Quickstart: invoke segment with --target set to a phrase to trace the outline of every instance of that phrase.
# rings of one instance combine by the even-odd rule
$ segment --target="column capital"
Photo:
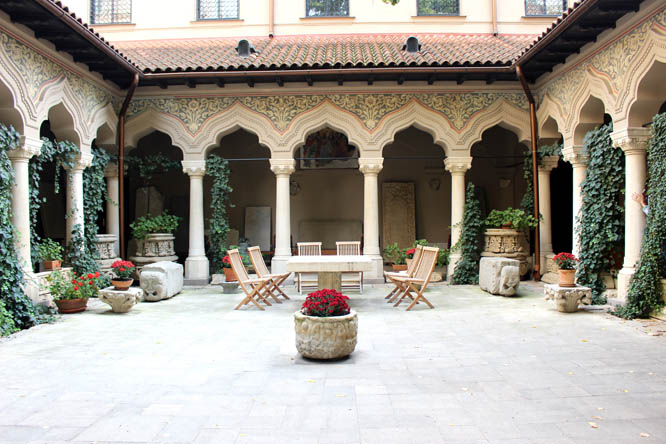
[[[28,160],[34,156],[39,156],[41,153],[41,147],[43,142],[39,139],[35,139],[24,136],[20,136],[19,146],[15,149],[7,151],[7,154],[10,159],[14,161]]]
[[[543,171],[548,172],[552,171],[555,167],[557,167],[559,160],[559,156],[544,156],[541,160],[539,165],[538,168]]]
[[[645,154],[646,152],[650,137],[650,131],[648,128],[638,127],[630,127],[611,132],[611,138],[613,141],[614,146],[621,148],[626,155],[641,154]]]
[[[575,145],[575,146],[563,148],[562,152],[564,160],[572,164],[572,166],[586,166],[589,160],[589,156],[584,151],[582,145]]]
[[[191,177],[204,177],[206,170],[206,164],[205,160],[193,160],[191,161],[182,161],[183,172],[187,174]]]
[[[463,175],[471,168],[473,157],[448,157],[444,159],[445,169],[453,175]]]
[[[106,169],[105,167],[104,176],[107,178],[111,178],[118,177],[119,168],[117,163],[113,162],[109,162],[111,163],[108,163]]]
[[[372,174],[377,175],[382,170],[383,166],[383,160],[385,159],[381,158],[359,158],[359,169],[364,175],[368,174]]]
[[[292,174],[295,170],[295,161],[292,159],[270,159],[270,167],[273,172],[276,176],[288,176]]]
[[[92,153],[81,152],[79,156],[75,161],[74,166],[70,170],[71,172],[80,173],[86,168],[90,166],[94,157]]]

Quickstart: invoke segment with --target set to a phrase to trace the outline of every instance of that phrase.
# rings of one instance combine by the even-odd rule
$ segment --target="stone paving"
[[[296,355],[292,315],[300,306],[303,296],[260,312],[253,307],[232,311],[241,294],[222,294],[221,288],[190,289],[170,300],[140,304],[127,314],[114,314],[101,302],[92,300],[87,313],[65,316],[55,324],[36,327],[0,342],[0,443],[124,442],[235,443],[573,443],[598,444],[666,442],[666,337],[657,335],[664,325],[624,321],[600,312],[557,313],[551,303],[543,300],[542,286],[521,284],[518,298],[493,297],[474,287],[435,286],[426,293],[437,309],[430,310],[421,304],[411,312],[391,307],[382,300],[389,287],[378,285],[361,295],[350,292],[352,306],[359,312],[359,341],[355,353],[346,360],[325,363],[305,360]]]

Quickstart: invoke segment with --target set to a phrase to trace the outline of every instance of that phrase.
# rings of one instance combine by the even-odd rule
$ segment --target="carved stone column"
[[[383,277],[383,261],[379,246],[379,216],[378,175],[383,166],[383,158],[359,158],[359,169],[364,176],[364,243],[363,254],[370,257],[373,263],[373,272],[367,273],[367,277],[373,279],[379,279]]]
[[[465,187],[465,174],[471,168],[472,162],[472,157],[451,157],[444,160],[446,170],[450,172],[452,181],[451,192],[451,245],[454,246],[460,238],[462,230],[462,223],[464,215],[465,197],[466,190]],[[450,280],[457,262],[462,255],[458,252],[453,252],[450,256],[450,260],[447,269],[447,280]]]
[[[67,203],[66,208],[67,212],[66,227],[66,237],[68,245],[71,241],[72,233],[77,227],[83,236],[84,222],[83,206],[84,198],[83,179],[82,175],[84,169],[90,165],[94,156],[89,153],[82,152],[75,164],[67,173]]]
[[[644,189],[646,180],[646,156],[647,146],[650,136],[650,131],[645,127],[622,129],[611,134],[614,144],[625,152],[625,182],[626,186],[625,193],[625,253],[623,266],[618,275],[618,299],[626,300],[630,282],[635,272],[635,268],[639,259],[646,221],[646,217],[640,204],[634,201],[632,197],[634,193],[642,193]]]
[[[550,173],[557,165],[559,160],[559,156],[547,156],[542,159],[538,169],[539,181],[539,212],[542,217],[540,224],[540,262],[541,266],[542,280],[553,284],[559,280],[557,273],[552,273],[555,269],[552,259],[554,255],[552,243],[552,224],[551,201],[551,192]]]
[[[15,183],[12,189],[12,222],[17,232],[15,240],[18,258],[22,263],[23,268],[27,272],[32,273],[30,233],[29,172],[29,161],[31,157],[39,155],[42,143],[40,139],[34,139],[23,137],[21,141],[21,147],[17,149],[9,151],[8,155],[11,160],[15,176]]]
[[[582,183],[585,178],[589,156],[583,153],[583,146],[564,147],[563,152],[564,160],[572,164],[573,170],[573,219],[572,223],[573,229],[573,242],[572,251],[574,255],[578,255],[579,250],[577,230],[577,224],[576,220],[582,206],[582,191],[581,187]]]
[[[185,262],[185,279],[188,284],[195,285],[208,284],[210,275],[209,268],[209,261],[205,254],[204,227],[203,188],[203,180],[206,170],[206,165],[204,160],[199,160],[195,161],[182,161],[183,171],[190,176],[190,210],[189,233],[189,246],[188,257]]]
[[[276,203],[275,210],[276,214],[275,229],[275,250],[271,265],[273,273],[282,273],[286,272],[286,264],[291,256],[291,232],[290,209],[290,176],[295,170],[293,159],[270,159],[271,169],[276,177]]]
[[[118,241],[120,232],[119,219],[119,204],[120,200],[119,193],[119,188],[118,165],[115,163],[109,163],[105,171],[105,177],[107,181],[107,188],[108,198],[106,204],[106,220],[107,234],[114,235],[116,236],[115,248],[114,253],[117,257],[119,253],[119,246]]]

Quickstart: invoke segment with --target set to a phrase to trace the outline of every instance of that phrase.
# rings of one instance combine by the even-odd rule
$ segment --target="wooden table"
[[[371,259],[365,256],[359,255],[349,256],[292,256],[288,261],[286,265],[286,270],[290,272],[303,273],[318,273],[318,290],[329,289],[341,290],[341,274],[344,272],[368,272],[373,270],[373,265]]]

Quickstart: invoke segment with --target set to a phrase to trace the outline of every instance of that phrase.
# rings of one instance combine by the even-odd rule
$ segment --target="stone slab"
[[[141,288],[131,287],[125,291],[119,291],[114,289],[114,287],[108,287],[99,291],[99,300],[107,304],[111,307],[111,311],[115,313],[125,313],[131,310],[133,306],[139,303],[142,299],[144,292]]]
[[[135,217],[138,218],[148,214],[156,216],[162,213],[164,206],[164,196],[154,187],[141,187],[136,190]]]
[[[183,272],[183,265],[173,262],[163,261],[150,264],[143,267],[140,277],[140,284],[145,293],[145,301],[157,301],[170,298],[182,291],[184,283]]]
[[[269,251],[271,244],[271,207],[267,206],[260,206],[256,207],[245,207],[245,224],[244,237],[248,239],[249,244],[253,246],[259,246],[262,251]]]
[[[415,223],[415,210],[414,183],[392,182],[383,182],[382,187],[383,241],[384,246],[397,242],[400,248],[407,248],[411,246],[416,238]]]
[[[480,261],[479,274],[479,285],[481,289],[492,294],[497,295],[511,296],[515,294],[515,290],[518,286],[520,281],[519,269],[520,265],[519,261],[514,259],[499,257],[482,257]],[[503,273],[504,267],[511,267],[507,271]],[[517,274],[517,282],[514,278],[514,274]]]
[[[286,270],[290,272],[299,272],[303,273],[310,272],[365,272],[373,270],[372,258],[365,256],[340,256],[294,256],[289,259],[286,266]]]

